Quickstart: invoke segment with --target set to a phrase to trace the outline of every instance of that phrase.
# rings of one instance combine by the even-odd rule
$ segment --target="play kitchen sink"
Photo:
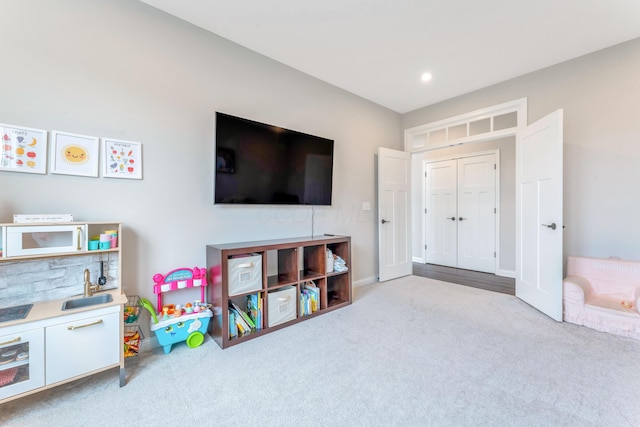
[[[63,311],[86,307],[112,302],[113,299],[111,294],[103,294],[89,297],[85,297],[69,300],[64,301],[62,308]]]

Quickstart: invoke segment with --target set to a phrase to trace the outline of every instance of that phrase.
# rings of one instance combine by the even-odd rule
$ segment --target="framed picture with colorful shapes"
[[[80,135],[65,132],[55,131],[51,131],[51,173],[92,177],[98,177],[99,153],[99,138],[90,136]]]
[[[138,142],[125,141],[106,138],[102,138],[103,144],[103,176],[109,178],[142,179],[142,144]]]
[[[0,149],[0,170],[28,173],[45,174],[47,162],[47,131],[43,130],[10,125],[4,124],[0,124],[0,134],[2,139]]]

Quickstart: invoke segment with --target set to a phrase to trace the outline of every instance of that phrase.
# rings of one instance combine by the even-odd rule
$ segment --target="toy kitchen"
[[[88,222],[66,221],[56,218],[49,221],[31,221],[0,224],[0,404],[27,395],[103,371],[117,368],[120,386],[125,385],[124,358],[122,349],[123,335],[123,306],[128,301],[121,287],[122,255],[122,224],[118,222]]]

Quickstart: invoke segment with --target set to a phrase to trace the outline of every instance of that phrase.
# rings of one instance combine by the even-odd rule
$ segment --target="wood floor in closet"
[[[515,294],[515,279],[492,274],[430,264],[413,263],[413,274],[417,276],[425,277],[457,284],[513,295]]]

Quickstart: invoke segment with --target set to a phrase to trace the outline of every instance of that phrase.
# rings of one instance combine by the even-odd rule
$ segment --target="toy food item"
[[[13,349],[15,350],[11,350],[1,353],[0,356],[0,364],[8,363],[12,361],[16,358],[17,352],[17,350]]]

